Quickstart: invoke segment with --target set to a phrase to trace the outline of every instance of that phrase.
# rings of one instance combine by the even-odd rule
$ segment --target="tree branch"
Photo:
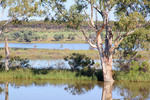
[[[133,33],[134,31],[135,30],[128,32],[122,35],[121,39],[119,40],[120,41],[115,43],[113,48],[110,50],[112,51],[120,44],[125,37]],[[119,38],[118,36],[116,40],[120,39]]]
[[[97,34],[97,38],[99,36],[102,31],[105,27],[107,25],[103,25],[101,29]]]
[[[92,43],[90,38],[89,40],[88,37],[87,37],[84,29],[82,28],[81,30],[85,38],[85,39],[90,46],[94,48],[97,48],[97,46]]]
[[[95,30],[95,26],[94,28],[93,25],[90,25],[91,21],[90,20],[91,20],[89,16],[88,15],[84,9],[84,14],[85,12],[86,16],[88,16],[88,18],[90,22],[88,22],[89,26],[93,29]]]
[[[103,12],[98,9],[97,7],[93,6],[101,15],[103,18]]]

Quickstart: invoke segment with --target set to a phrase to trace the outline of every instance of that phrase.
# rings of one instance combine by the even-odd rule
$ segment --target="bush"
[[[137,61],[132,61],[130,65],[130,71],[134,71],[147,72],[149,71],[149,64],[145,61],[141,62],[141,63]]]
[[[52,37],[57,41],[64,39],[64,35],[62,34],[56,34]]]
[[[91,58],[87,57],[85,54],[73,53],[70,55],[65,57],[64,59],[66,62],[67,60],[72,70],[77,69],[83,69],[85,67],[89,67],[93,65],[94,64],[94,60],[91,60]]]
[[[4,64],[2,60],[3,57],[0,55],[0,70],[2,68]]]
[[[75,35],[73,34],[69,34],[68,37],[68,39],[73,40],[75,39]]]
[[[23,59],[18,56],[17,56],[10,58],[9,63],[9,64],[12,69],[15,68],[29,68],[30,66],[29,64],[29,60],[27,59]]]
[[[35,34],[34,35],[32,31],[27,31],[21,30],[23,31],[16,32],[11,35],[11,38],[14,40],[16,40],[20,42],[32,42],[33,40],[36,41],[42,38],[44,40],[48,39],[47,38],[47,35],[40,35],[42,36]]]

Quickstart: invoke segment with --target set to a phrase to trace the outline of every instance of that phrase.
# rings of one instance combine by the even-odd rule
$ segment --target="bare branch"
[[[97,34],[97,38],[99,36],[102,31],[105,27],[107,25],[103,25],[101,29]]]
[[[103,18],[103,12],[98,9],[97,7],[93,6],[101,15]]]
[[[121,40],[120,38],[119,42],[116,42],[114,46],[111,50],[112,53],[114,49],[121,43],[124,38],[125,37],[133,33],[134,31],[135,30],[128,32],[122,35]],[[118,39],[119,38],[115,39],[118,40]]]
[[[81,30],[84,36],[86,41],[88,41],[88,39],[86,35],[85,30],[82,28]]]
[[[88,23],[88,24],[91,28],[95,30],[95,26],[94,28],[93,25],[90,25],[91,21],[89,22]],[[88,16],[88,19],[91,20],[89,16],[88,15],[85,10],[84,9],[84,14],[85,12],[86,16]]]
[[[85,38],[85,39],[90,46],[94,48],[97,48],[97,46],[92,43],[90,38],[89,40],[88,37],[87,37],[84,29],[82,28],[81,30]]]
[[[87,42],[88,42],[91,47],[96,48],[98,47],[92,43],[90,38]]]
[[[13,19],[12,17],[12,19],[6,22],[2,27],[3,27],[10,23]]]

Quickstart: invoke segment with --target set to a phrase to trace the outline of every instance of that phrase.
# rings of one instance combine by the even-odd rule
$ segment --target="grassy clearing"
[[[8,40],[10,36],[11,38],[11,34],[15,33],[16,32],[22,31],[22,30],[26,31],[30,31],[29,30],[33,32],[34,34],[39,36],[46,35],[47,37],[47,39],[45,40],[41,40],[41,39],[36,41],[32,41],[29,43],[86,43],[85,40],[83,40],[78,37],[79,36],[82,37],[82,38],[84,37],[81,31],[77,31],[64,29],[57,30],[49,29],[39,29],[41,28],[37,29],[39,28],[34,29],[30,28],[14,28],[16,29],[12,29],[5,32],[7,33],[4,33],[8,36]],[[63,34],[65,38],[64,39],[59,41],[54,41],[56,40],[52,37],[56,34]],[[78,36],[77,36],[75,36],[75,40],[70,40],[66,38],[70,35],[68,34],[78,34]],[[15,40],[14,41],[12,40],[8,42],[11,43],[26,43],[24,42],[19,42]],[[3,42],[5,41],[1,41],[1,43]]]
[[[98,51],[94,50],[54,50],[38,49],[24,49],[26,50],[22,49],[10,49],[10,55],[11,57],[18,56],[21,58],[36,59],[64,59],[64,57],[70,55],[68,54],[77,53],[86,54],[87,56],[93,59],[99,59]],[[0,49],[0,54],[4,57],[5,52],[4,49]]]
[[[16,56],[20,56],[20,58],[37,59],[64,59],[64,57],[69,55],[73,53],[77,53],[84,54],[91,58],[92,59],[99,59],[99,56],[98,51],[94,50],[71,50],[67,49],[63,50],[59,50],[51,49],[53,50],[39,49],[10,49],[10,56],[12,57]],[[145,51],[141,51],[138,53],[142,55],[142,59],[144,60],[148,60],[150,56],[150,52]],[[4,49],[0,49],[0,54],[4,57],[5,52]],[[116,52],[115,56],[114,54],[114,59],[118,59],[117,58],[118,53]]]

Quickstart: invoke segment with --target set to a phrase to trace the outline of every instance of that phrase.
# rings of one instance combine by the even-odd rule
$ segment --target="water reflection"
[[[103,86],[102,99],[100,100],[113,100],[112,97],[112,87],[114,82],[105,82],[104,81]]]
[[[121,96],[123,96],[125,99],[130,100],[145,100],[150,99],[150,83],[148,82],[119,82],[121,83],[116,83],[116,88],[118,88]]]
[[[57,99],[70,100],[101,100],[111,100],[115,99],[136,100],[145,100],[150,99],[150,85],[149,83],[141,82],[98,82],[76,81],[72,81],[68,80],[65,81],[61,80],[12,80],[6,81],[8,80],[2,80],[4,81],[0,81],[0,100],[5,100],[1,98],[1,96],[7,100],[26,100],[30,99],[39,100],[43,99],[43,100],[51,98],[52,99],[59,100]],[[17,94],[19,93],[20,95]],[[3,90],[4,88],[4,92]]]
[[[89,91],[92,90],[95,86],[95,84],[91,84],[83,83],[82,84],[78,82],[74,83],[76,84],[71,84],[64,88],[66,89],[63,89],[73,95],[79,95],[84,94]]]
[[[75,44],[71,44],[63,43],[65,44],[59,43],[9,43],[9,47],[12,48],[22,48],[35,49],[35,48],[38,49],[58,49],[62,50],[66,49],[75,50],[89,50],[90,45],[88,44],[79,44],[73,43]],[[4,43],[0,43],[0,48],[3,48],[4,47]]]
[[[9,100],[8,89],[8,82],[6,82],[5,85],[5,100]]]

